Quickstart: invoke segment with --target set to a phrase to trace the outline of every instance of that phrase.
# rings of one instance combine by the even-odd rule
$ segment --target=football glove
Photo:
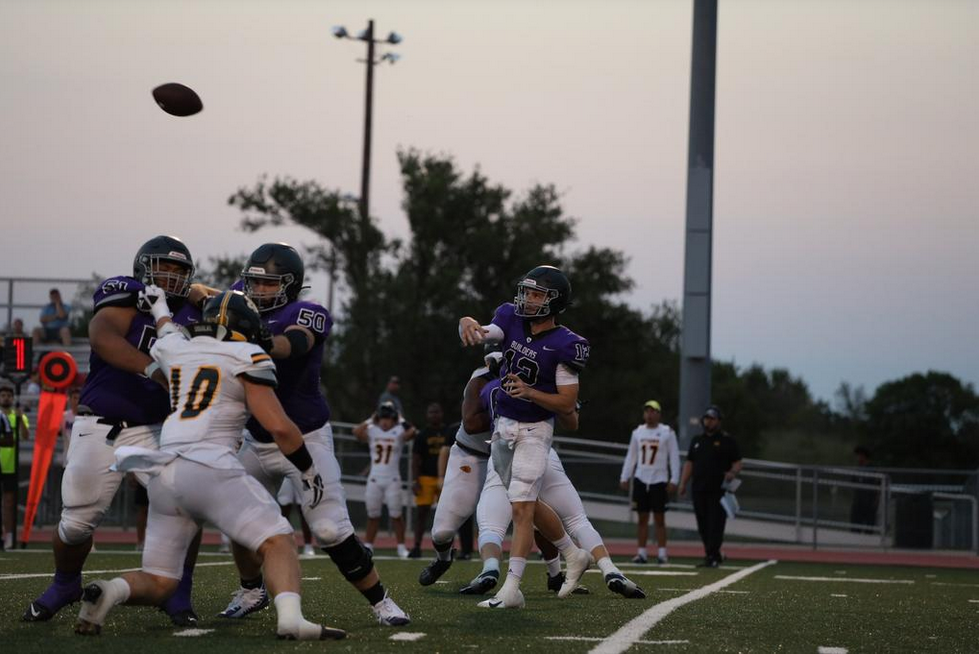
[[[148,308],[156,322],[165,317],[170,317],[171,313],[167,304],[165,292],[157,286],[152,284],[144,287],[139,293],[138,300]]]

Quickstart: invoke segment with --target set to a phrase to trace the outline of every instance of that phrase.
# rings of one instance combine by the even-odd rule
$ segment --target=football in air
[[[175,83],[166,83],[153,89],[152,94],[154,99],[161,109],[167,113],[175,116],[184,117],[194,115],[203,109],[202,101],[196,92],[183,84]]]

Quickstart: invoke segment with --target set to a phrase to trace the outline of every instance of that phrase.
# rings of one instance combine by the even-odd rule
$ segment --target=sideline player
[[[660,565],[668,563],[665,513],[669,496],[676,491],[680,476],[679,450],[675,433],[668,425],[660,424],[661,408],[657,401],[649,400],[644,405],[643,413],[644,423],[635,428],[632,433],[626,458],[621,471],[620,486],[623,490],[628,490],[630,480],[634,478],[632,492],[632,505],[638,514],[637,555],[632,559],[632,563],[647,564],[647,553],[646,546],[648,537],[649,513],[653,513],[658,550],[657,561]]]
[[[587,363],[589,348],[588,341],[557,322],[557,318],[571,303],[571,285],[566,276],[553,266],[538,266],[527,273],[518,283],[514,302],[499,305],[490,324],[484,327],[471,317],[461,317],[459,324],[460,337],[464,345],[473,345],[488,341],[502,343],[504,354],[502,393],[498,397],[491,450],[494,466],[506,488],[512,507],[514,528],[506,581],[495,597],[504,608],[523,607],[524,601],[519,586],[533,542],[534,513],[553,438],[554,417],[574,412],[578,394],[578,374]],[[579,565],[588,566],[587,553],[578,550],[568,561],[570,582]]]
[[[403,559],[408,557],[408,550],[405,545],[404,498],[400,473],[400,462],[404,444],[415,436],[415,428],[406,422],[399,422],[399,411],[391,400],[380,405],[374,415],[354,428],[353,433],[357,439],[368,444],[371,460],[371,466],[365,491],[365,503],[368,520],[363,544],[373,552],[373,545],[380,523],[385,504],[396,535],[398,557]]]
[[[277,615],[277,635],[280,639],[313,640],[345,638],[345,632],[311,623],[303,618],[299,593],[300,568],[291,525],[282,515],[274,498],[243,469],[235,454],[249,413],[271,433],[282,453],[301,475],[305,491],[303,503],[314,508],[323,498],[323,484],[297,426],[287,418],[273,391],[277,383],[273,360],[258,344],[263,327],[256,306],[237,290],[220,293],[205,305],[202,324],[192,326],[188,337],[172,322],[163,292],[150,285],[140,295],[151,307],[159,337],[150,351],[168,382],[173,409],[162,428],[159,450],[136,447],[120,447],[114,455],[121,471],[141,471],[149,476],[149,492],[152,499],[141,569],[107,581],[95,581],[87,586],[75,632],[84,635],[98,634],[109,610],[117,604],[155,605],[176,591],[184,557],[200,526],[206,521],[257,552],[263,560],[270,591],[274,596]]]
[[[129,445],[156,448],[162,423],[170,411],[167,389],[151,379],[158,365],[148,354],[157,336],[154,321],[138,294],[148,285],[156,285],[166,293],[176,324],[185,325],[200,321],[199,305],[206,291],[191,282],[195,269],[191,254],[185,244],[175,237],[160,235],[141,245],[133,262],[133,277],[121,276],[105,279],[94,293],[94,314],[88,326],[91,347],[90,370],[82,390],[79,410],[72,427],[70,454],[62,483],[63,510],[53,541],[55,572],[53,583],[27,608],[22,619],[29,622],[48,621],[63,607],[81,599],[81,572],[93,542],[92,535],[108,509],[124,475],[112,469],[115,447]],[[192,574],[200,538],[190,549],[179,588],[163,608],[178,626],[193,626],[198,622],[190,601]]]
[[[304,507],[303,512],[319,544],[344,576],[368,601],[377,620],[383,625],[400,626],[410,623],[408,615],[389,597],[374,566],[371,553],[356,536],[347,510],[340,469],[334,450],[329,408],[320,388],[320,373],[324,343],[333,323],[328,311],[318,304],[298,300],[304,278],[304,263],[295,248],[283,243],[267,243],[256,249],[250,256],[242,272],[242,286],[246,295],[256,304],[272,337],[269,349],[275,363],[279,384],[275,391],[287,415],[299,428],[325,486],[323,501],[316,508]],[[272,493],[286,477],[299,489],[302,481],[297,471],[281,453],[267,430],[254,419],[247,423],[244,443],[237,456],[247,470]],[[264,586],[260,561],[245,546],[233,543],[232,548],[242,583],[221,617],[241,618],[268,605],[268,596]]]

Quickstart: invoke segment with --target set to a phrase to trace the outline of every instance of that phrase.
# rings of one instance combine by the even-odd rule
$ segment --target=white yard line
[[[817,654],[848,654],[848,649],[843,647],[819,646],[817,649]]]
[[[48,572],[44,573],[18,574],[4,574],[0,575],[0,581],[21,579],[40,578],[49,578],[53,576],[53,572]],[[142,569],[138,568],[111,569],[97,570],[84,570],[83,573],[88,576],[99,574],[132,572]],[[234,564],[233,561],[221,562],[197,563],[195,567],[225,566]]]
[[[941,586],[950,586],[973,587],[979,587],[979,584],[965,583],[938,582],[931,582],[930,585]]]
[[[654,626],[675,610],[691,602],[708,596],[768,566],[775,564],[776,560],[769,560],[741,570],[709,585],[694,590],[683,595],[657,604],[630,621],[591,650],[591,654],[619,654],[626,651]]]
[[[846,594],[831,594],[830,597],[845,598],[849,596]]]
[[[637,576],[696,576],[700,573],[694,572],[670,571],[635,571],[637,570],[628,571],[622,570],[623,574]],[[595,569],[590,569],[585,572],[592,573],[602,574],[601,570]]]
[[[547,640],[570,641],[597,642],[604,640],[603,638],[597,637],[560,636],[554,636],[552,637],[546,637]],[[660,645],[685,644],[689,644],[689,640],[639,640],[634,642],[637,644]]]
[[[173,633],[174,636],[183,637],[197,637],[211,633],[215,631],[215,629],[188,629]]]
[[[736,590],[722,590],[717,592],[719,593],[732,594],[750,594],[750,591]]]
[[[833,582],[863,583],[876,584],[914,584],[914,580],[908,580],[900,579],[896,580],[892,579],[874,579],[852,578],[824,577],[775,575],[774,579],[788,580],[809,581],[822,582],[820,581]]]
[[[396,641],[406,641],[411,642],[419,640],[425,636],[425,633],[417,632],[399,632],[389,637],[389,640]]]

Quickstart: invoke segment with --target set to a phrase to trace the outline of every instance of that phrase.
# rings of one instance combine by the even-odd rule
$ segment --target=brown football
[[[196,114],[203,109],[202,101],[196,92],[183,84],[175,83],[166,83],[155,88],[152,92],[153,98],[162,110],[171,115],[184,117]]]

